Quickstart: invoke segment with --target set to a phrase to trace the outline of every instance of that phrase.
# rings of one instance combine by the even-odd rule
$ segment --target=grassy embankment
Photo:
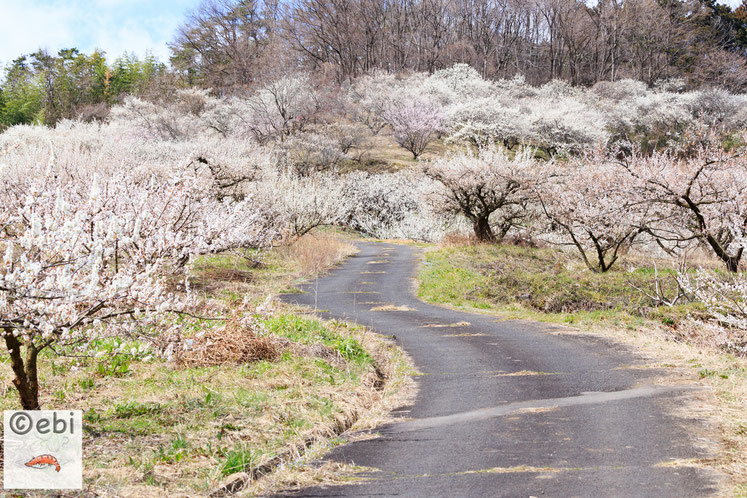
[[[651,368],[662,374],[662,382],[695,382],[708,387],[692,402],[678,411],[682,417],[702,416],[715,428],[722,443],[718,458],[678,463],[684,465],[701,465],[721,470],[731,477],[732,490],[727,494],[747,497],[747,360],[726,347],[722,337],[707,330],[691,320],[703,314],[703,306],[696,303],[658,306],[632,286],[654,291],[656,274],[651,261],[627,257],[606,274],[592,273],[572,254],[553,249],[538,249],[496,245],[449,245],[426,250],[424,263],[419,273],[418,296],[427,301],[470,311],[495,314],[504,319],[531,319],[574,327],[552,333],[595,333],[628,344],[644,356],[644,363],[634,368]],[[672,279],[675,269],[658,261],[659,278],[668,296],[676,295],[676,285]]]
[[[241,328],[240,317],[253,315],[255,307],[265,301],[266,296],[288,290],[302,278],[319,274],[353,251],[353,247],[330,236],[308,236],[291,247],[265,253],[260,267],[253,268],[249,260],[231,254],[199,258],[193,269],[193,286],[220,316],[234,316],[231,322],[177,318],[198,344],[201,335],[231,339],[225,361],[209,361],[196,353],[180,363],[148,358],[146,353],[131,352],[140,345],[136,340],[107,340],[93,344],[93,357],[69,357],[46,353],[40,367],[43,409],[81,409],[84,413],[84,490],[99,495],[134,496],[190,496],[206,494],[229,483],[249,494],[322,481],[346,480],[350,469],[311,466],[307,463],[342,440],[340,433],[349,428],[372,428],[408,394],[410,363],[393,344],[357,325],[334,321],[321,321],[276,301],[272,313],[256,316],[267,332],[258,338]],[[17,394],[11,386],[11,374],[6,355],[0,365],[2,386],[1,409],[19,409]],[[118,348],[124,353],[96,358],[94,354]],[[232,357],[231,348],[246,349]],[[219,344],[206,350],[213,355]]]

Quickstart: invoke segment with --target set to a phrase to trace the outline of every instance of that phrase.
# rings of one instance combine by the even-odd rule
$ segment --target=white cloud
[[[23,54],[31,53],[43,47],[53,53],[62,48],[75,47],[84,52],[89,53],[96,48],[104,50],[111,61],[126,51],[133,52],[142,57],[148,50],[165,62],[168,57],[167,43],[171,40],[187,9],[196,5],[197,0],[0,0],[2,14],[0,18],[0,66]]]
[[[66,46],[73,44],[75,37],[71,28],[72,24],[71,11],[54,6],[47,6],[43,8],[23,2],[15,2],[11,0],[10,5],[3,6],[3,14],[0,19],[0,61],[8,62],[24,53],[32,52],[40,48],[46,48]]]

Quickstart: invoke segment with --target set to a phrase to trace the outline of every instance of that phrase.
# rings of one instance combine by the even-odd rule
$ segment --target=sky
[[[187,13],[199,5],[199,0],[0,0],[0,68],[20,55],[34,52],[40,48],[45,48],[52,54],[63,48],[78,48],[81,52],[90,53],[97,48],[104,50],[110,61],[128,51],[142,57],[148,51],[166,63],[169,55],[167,46]],[[736,7],[742,0],[720,0]]]
[[[173,39],[176,30],[188,13],[199,5],[200,0],[0,0],[0,68],[20,55],[34,52],[43,47],[55,54],[59,49],[75,47],[81,52],[90,53],[97,48],[104,50],[109,60],[119,57],[126,51],[143,57],[147,50],[164,62],[169,61],[167,43]]]

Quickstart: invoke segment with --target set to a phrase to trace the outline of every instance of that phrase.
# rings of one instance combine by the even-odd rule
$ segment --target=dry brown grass
[[[444,235],[440,245],[447,247],[452,247],[456,246],[460,247],[467,246],[474,246],[482,244],[472,233],[468,234],[461,232],[451,232]]]
[[[424,328],[450,328],[457,327],[470,326],[470,322],[464,321],[459,322],[446,324],[427,324],[420,327]]]
[[[370,311],[415,311],[414,309],[409,307],[405,305],[398,306],[391,304],[378,306],[370,308]]]
[[[228,364],[244,364],[256,361],[276,361],[289,345],[289,341],[281,338],[258,335],[254,329],[246,324],[242,324],[240,319],[233,319],[223,327],[211,329],[200,335],[194,337],[191,347],[177,355],[176,360],[178,365],[189,367],[201,367]],[[178,352],[181,348],[176,348]]]
[[[286,255],[294,260],[302,274],[308,276],[316,276],[327,270],[345,258],[357,252],[355,246],[331,234],[321,233],[317,234],[308,234],[295,241],[283,250]]]
[[[490,245],[492,243],[481,241],[475,236],[473,232],[465,232],[455,231],[446,234],[440,244],[444,247],[460,247],[469,246]],[[534,239],[533,237],[523,234],[505,236],[499,243],[503,245],[512,245],[522,247],[530,247],[535,248],[545,246],[542,242]]]
[[[534,371],[523,370],[515,372],[507,373],[500,373],[495,376],[501,377],[520,376],[533,376],[554,375],[558,375],[558,373],[553,373]]]

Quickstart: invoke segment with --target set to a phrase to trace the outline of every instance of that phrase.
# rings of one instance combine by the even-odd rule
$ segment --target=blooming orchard
[[[115,168],[103,175],[93,172],[73,175],[57,165],[53,155],[44,167],[15,162],[13,155],[23,149],[22,144],[5,154],[7,162],[0,174],[0,245],[3,255],[0,271],[0,328],[9,353],[17,387],[24,409],[39,408],[37,363],[40,352],[56,344],[77,345],[89,343],[105,334],[132,333],[135,321],[148,320],[167,310],[179,310],[188,297],[168,291],[167,281],[172,275],[184,274],[184,265],[192,255],[266,245],[275,237],[275,230],[249,196],[239,201],[218,196],[219,187],[206,175],[200,176],[178,168],[158,174],[138,169],[124,170]]]
[[[336,91],[311,82],[306,75],[285,76],[247,95],[219,98],[200,90],[179,90],[159,104],[131,98],[113,110],[108,123],[60,122],[56,128],[14,126],[0,136],[0,327],[24,408],[39,408],[37,367],[40,351],[60,345],[85,350],[104,335],[143,334],[142,321],[153,321],[167,311],[184,311],[191,298],[177,283],[188,276],[189,261],[196,255],[245,248],[264,248],[292,240],[323,224],[349,227],[375,237],[438,240],[450,231],[471,229],[479,240],[492,242],[518,231],[575,248],[592,271],[605,272],[638,240],[652,241],[669,253],[705,248],[735,275],[727,280],[708,272],[682,277],[682,287],[707,304],[721,324],[745,328],[746,276],[740,272],[747,233],[746,97],[721,91],[679,92],[675,81],[651,89],[628,79],[580,90],[555,81],[535,89],[520,78],[490,82],[465,64],[427,75],[416,73],[404,78],[376,72]],[[394,174],[349,170],[366,166],[367,144],[388,135],[418,158],[440,137],[450,152]]]

